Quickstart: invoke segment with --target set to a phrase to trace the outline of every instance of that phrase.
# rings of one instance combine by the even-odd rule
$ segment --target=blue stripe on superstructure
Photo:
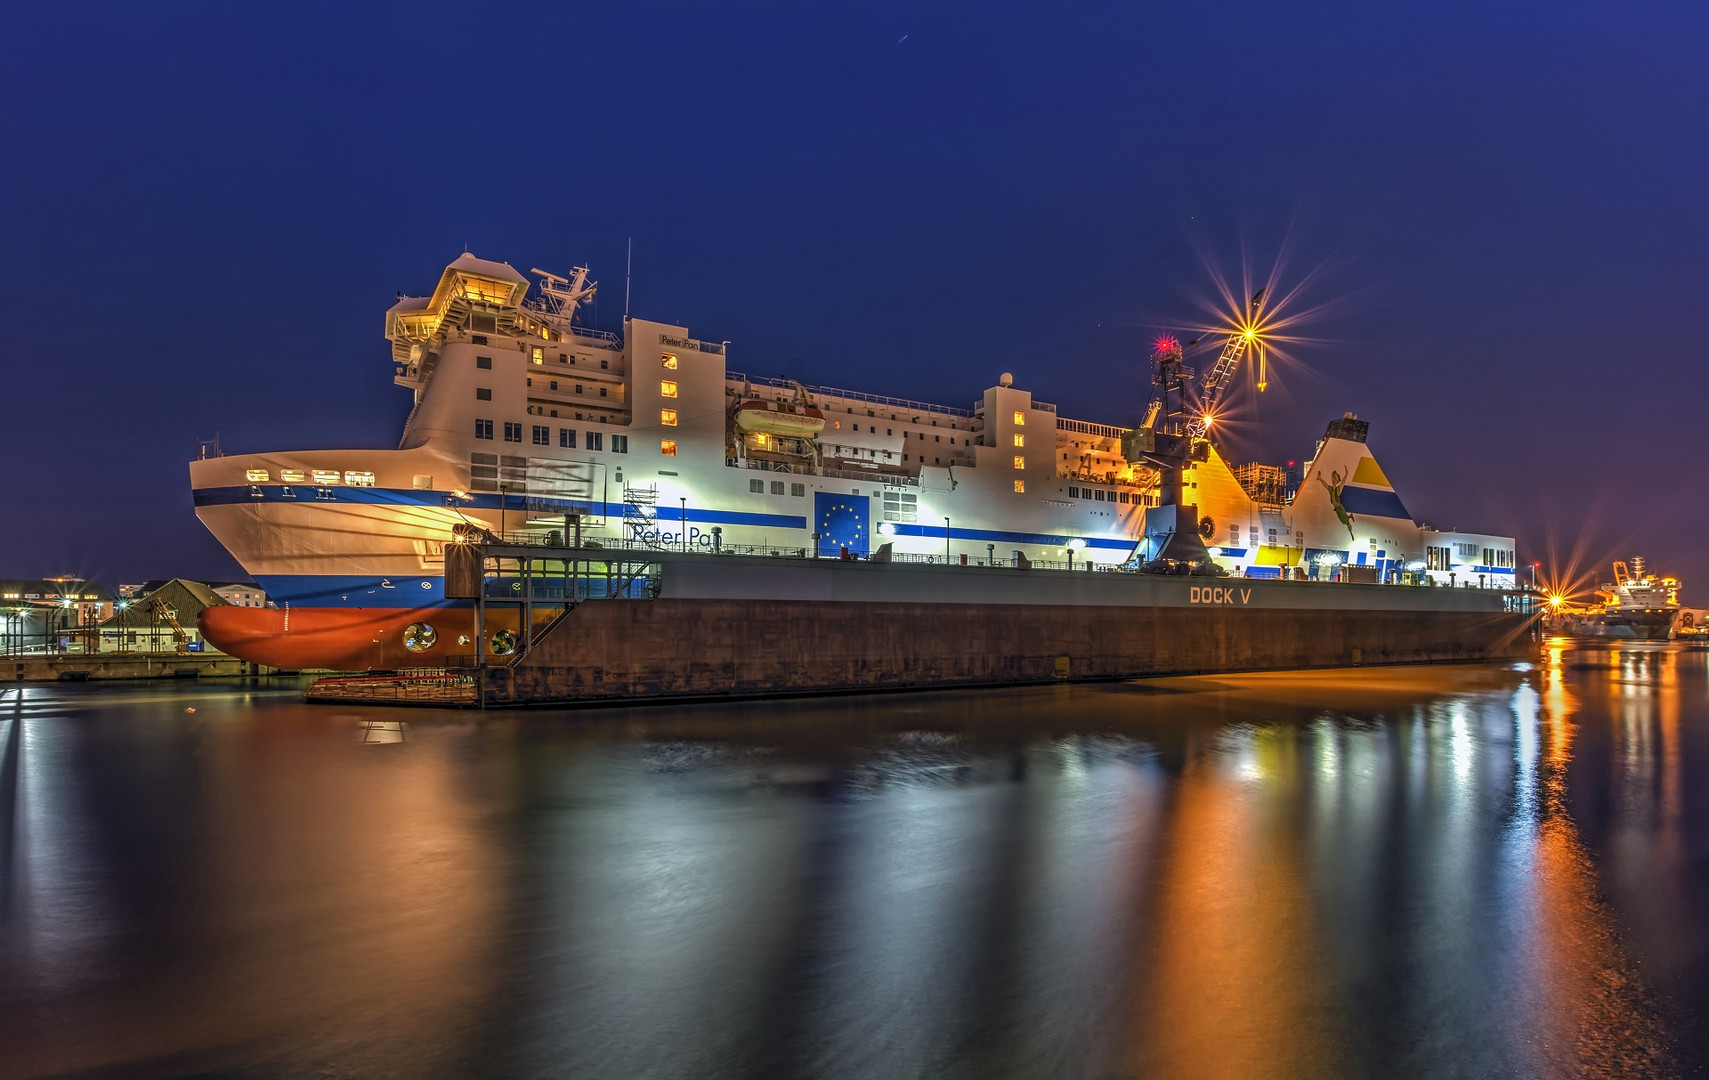
[[[330,498],[317,497],[315,484],[295,485],[261,485],[254,489],[244,486],[199,489],[192,492],[195,506],[264,502],[284,502],[326,505],[341,503],[406,506],[425,506],[514,511],[574,512],[611,517],[622,517],[626,504],[592,500],[577,500],[536,495],[476,493],[462,499],[445,492],[363,487],[329,487]],[[806,515],[755,513],[693,507],[687,510],[687,522],[807,529]],[[655,518],[662,521],[682,521],[684,514],[681,507],[657,506]],[[286,496],[287,487],[294,493]]]
[[[1403,519],[1411,521],[1410,516],[1396,493],[1391,490],[1363,488],[1346,485],[1341,490],[1341,501],[1346,510],[1351,514]]]
[[[970,529],[957,529],[952,527],[949,532],[950,539],[1029,544],[1064,547],[1073,539],[1082,539],[1086,546],[1114,550],[1131,551],[1137,542],[1138,538],[1101,538]],[[913,524],[885,523],[879,526],[879,540],[888,535],[937,538],[942,539],[946,535],[943,528]],[[891,532],[884,532],[887,525]]]

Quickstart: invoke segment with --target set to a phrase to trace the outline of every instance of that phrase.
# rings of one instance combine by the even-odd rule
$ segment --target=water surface
[[[302,705],[291,686],[9,686],[0,693],[0,1076],[1011,1077],[1659,1076],[1702,1073],[1709,1054],[1709,788],[1709,653],[1675,646],[1553,643],[1537,666],[1409,668],[668,708],[480,714]]]

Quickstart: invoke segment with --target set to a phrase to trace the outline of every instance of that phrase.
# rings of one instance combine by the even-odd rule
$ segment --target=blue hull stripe
[[[403,608],[472,606],[473,601],[445,599],[443,577],[418,575],[407,577],[389,578],[367,575],[261,575],[255,579],[275,604],[319,608]]]

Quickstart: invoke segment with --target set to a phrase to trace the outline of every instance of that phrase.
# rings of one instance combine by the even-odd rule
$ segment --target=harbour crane
[[[1197,507],[1186,502],[1182,476],[1193,463],[1209,460],[1207,433],[1215,418],[1215,410],[1245,355],[1257,353],[1259,390],[1267,385],[1261,315],[1266,289],[1259,289],[1247,303],[1243,315],[1229,331],[1218,356],[1202,379],[1184,362],[1185,348],[1172,335],[1158,339],[1152,351],[1154,393],[1142,424],[1122,437],[1122,452],[1127,461],[1146,465],[1158,474],[1159,505],[1146,513],[1147,532],[1130,559],[1132,563],[1165,562],[1203,564],[1209,559],[1200,537],[1215,527],[1199,517]],[[1203,337],[1188,343],[1187,348],[1199,343]]]

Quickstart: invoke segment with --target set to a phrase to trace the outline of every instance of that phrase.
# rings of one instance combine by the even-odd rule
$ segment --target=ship
[[[1657,575],[1649,570],[1643,557],[1637,556],[1628,561],[1616,561],[1612,564],[1613,580],[1598,585],[1597,594],[1601,602],[1571,620],[1570,627],[1573,632],[1589,636],[1665,641],[1673,638],[1685,618],[1679,603],[1680,582],[1674,577]]]
[[[449,665],[516,650],[587,593],[561,596],[560,609],[489,609],[446,591],[446,553],[462,544],[558,545],[588,552],[822,560],[1048,570],[1358,585],[1512,591],[1517,567],[1512,537],[1437,529],[1414,520],[1369,444],[1370,423],[1349,412],[1330,422],[1310,453],[1285,464],[1227,460],[1218,446],[1214,410],[1253,333],[1234,328],[1200,377],[1171,338],[1153,351],[1155,400],[1135,426],[1071,419],[1002,373],[968,405],[949,405],[733,370],[730,342],[695,336],[686,326],[625,316],[619,331],[590,328],[581,317],[597,288],[586,266],[565,276],[534,269],[532,281],[509,264],[464,253],[447,265],[428,294],[399,297],[384,316],[392,379],[412,400],[396,449],[307,449],[228,454],[209,447],[188,466],[196,515],[271,598],[270,608],[210,607],[199,619],[206,640],[234,656],[278,668],[360,671]]]

